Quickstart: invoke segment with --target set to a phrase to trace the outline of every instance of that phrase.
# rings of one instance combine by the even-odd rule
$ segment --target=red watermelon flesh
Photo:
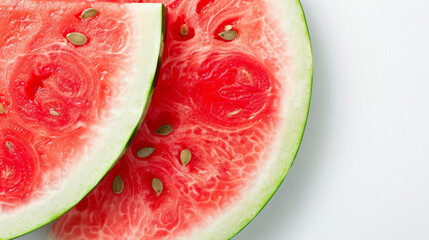
[[[114,3],[91,4],[84,2],[51,2],[2,0],[0,4],[0,87],[0,238],[10,238],[27,232],[54,219],[81,200],[99,181],[121,155],[141,118],[157,67],[162,37],[162,4],[125,6]],[[74,44],[68,37],[70,33],[83,34],[88,40],[82,45]],[[97,8],[100,14],[90,19],[84,20],[80,17],[83,11],[92,7]],[[142,19],[153,21],[150,25],[159,26],[154,33],[149,27],[150,37],[148,42]],[[140,13],[146,13],[153,18],[141,17]]]
[[[5,114],[0,115],[1,121],[1,156],[5,156],[5,161],[1,163],[2,178],[0,178],[0,206],[3,211],[18,208],[31,198],[37,197],[38,193],[46,185],[50,185],[62,178],[60,169],[72,164],[66,160],[74,160],[70,156],[74,151],[79,153],[89,137],[90,126],[100,121],[99,117],[109,108],[108,104],[114,99],[121,82],[111,80],[117,72],[117,66],[122,66],[125,62],[121,55],[109,54],[108,49],[81,47],[77,47],[67,41],[65,35],[71,32],[85,32],[92,37],[90,41],[99,42],[104,41],[102,34],[106,31],[106,23],[100,22],[79,21],[76,14],[87,8],[88,4],[74,4],[67,9],[56,7],[64,12],[62,16],[48,22],[40,20],[51,10],[40,6],[40,15],[32,14],[31,6],[17,6],[9,11],[1,10],[0,25],[5,27],[0,28],[0,47],[2,82],[0,89],[1,102],[5,108]],[[109,30],[125,38],[131,37],[124,23]],[[125,47],[113,41],[104,46],[111,46],[114,51],[119,52]],[[118,11],[111,17],[120,17],[123,13]],[[98,81],[100,73],[107,81]],[[11,142],[13,151],[8,149],[7,142]],[[61,162],[58,158],[57,152],[61,152]],[[54,116],[52,111],[58,112],[58,116]],[[23,34],[30,37],[20,38]],[[43,31],[32,31],[39,28]],[[2,3],[2,7],[9,3]],[[61,17],[68,16],[68,20]],[[52,29],[51,24],[57,27]],[[22,7],[24,10],[16,10]],[[86,66],[91,64],[92,68]],[[46,174],[51,172],[56,174]]]
[[[308,108],[311,80],[311,52],[300,6],[296,1],[230,0],[169,1],[162,1],[169,9],[167,38],[159,80],[150,109],[142,127],[125,155],[94,190],[80,203],[56,222],[50,235],[52,239],[224,239],[231,237],[251,220],[275,191],[287,172],[294,157],[301,138]],[[230,29],[237,31],[238,37],[230,41],[222,39],[218,34]],[[113,192],[112,187],[119,175],[125,187],[119,194]],[[156,133],[159,127],[171,123],[173,131],[165,136]],[[136,155],[143,148],[155,148],[154,152],[147,157],[142,158]],[[188,149],[192,156],[190,162],[184,164],[181,159],[182,151]],[[181,33],[184,24],[188,34]],[[288,12],[292,16],[282,16]],[[293,49],[302,46],[297,52]]]

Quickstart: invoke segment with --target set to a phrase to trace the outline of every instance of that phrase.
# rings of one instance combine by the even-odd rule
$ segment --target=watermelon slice
[[[11,238],[25,233],[51,221],[80,201],[100,180],[118,159],[126,148],[132,134],[139,125],[149,95],[153,92],[152,83],[156,73],[162,47],[164,7],[160,4],[136,4],[120,5],[116,3],[102,4],[47,2],[3,0],[0,5],[0,119],[0,238]]]
[[[148,115],[126,154],[101,182],[85,199],[56,222],[50,235],[49,239],[229,239],[254,218],[276,190],[289,170],[299,146],[306,120],[311,90],[312,58],[308,34],[300,3],[295,0],[250,1],[238,0],[203,0],[195,1],[167,0],[163,2],[169,9],[167,40],[160,77]]]
[[[229,239],[250,222],[267,202],[281,183],[290,168],[300,144],[307,115],[311,90],[312,68],[312,57],[310,43],[302,9],[298,0],[164,0],[169,12],[167,38],[159,80],[150,109],[141,129],[125,155],[88,196],[56,222],[50,235],[49,239]]]

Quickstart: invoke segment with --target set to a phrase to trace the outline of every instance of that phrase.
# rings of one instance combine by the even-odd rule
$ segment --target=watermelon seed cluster
[[[87,43],[88,39],[87,38],[84,34],[77,32],[74,32],[67,34],[66,37],[69,41],[71,43],[78,46],[81,46]],[[80,18],[84,20],[92,18],[98,15],[98,11],[96,9],[92,8],[88,8],[81,13]]]
[[[0,105],[0,114],[4,114],[5,113],[5,109],[3,104],[1,102]]]
[[[136,152],[137,157],[142,159],[151,156],[154,152],[156,148],[152,147],[143,147]],[[112,187],[114,193],[119,194],[123,191],[124,185],[122,178],[118,174],[113,182]],[[159,127],[154,133],[158,135],[165,136],[171,134],[173,130],[173,126],[170,124],[164,124]],[[183,166],[185,166],[190,162],[192,158],[192,152],[188,149],[183,149],[180,155],[180,159]],[[163,184],[161,180],[155,177],[152,181],[152,188],[159,197],[163,190]]]
[[[157,179],[159,178],[154,178],[152,181],[152,187],[153,189],[157,194],[158,197],[162,192],[163,190],[163,185],[161,181],[162,180]]]
[[[98,11],[96,9],[92,8],[87,8],[89,9],[84,10],[81,15],[80,18],[84,20],[92,18],[98,15]]]
[[[142,158],[146,158],[153,154],[153,153],[155,150],[155,148],[151,147],[144,147],[137,151],[136,155],[138,156],[136,157]]]
[[[120,175],[117,175],[114,180],[112,186],[113,191],[115,194],[119,194],[123,192],[124,188],[124,184],[122,178],[121,179]]]
[[[12,143],[10,141],[6,141],[6,147],[10,150],[12,150]]]

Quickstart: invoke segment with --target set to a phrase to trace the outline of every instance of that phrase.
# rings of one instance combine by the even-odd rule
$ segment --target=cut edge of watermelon
[[[123,105],[119,106],[120,112],[127,115],[113,114],[107,126],[96,126],[107,130],[98,136],[100,141],[110,139],[108,144],[105,144],[89,153],[82,162],[77,168],[63,184],[60,191],[56,191],[51,195],[42,197],[26,206],[16,210],[13,214],[0,216],[0,239],[8,239],[18,237],[28,233],[56,219],[70,209],[86,196],[99,182],[103,177],[113,166],[126,150],[132,138],[142,122],[150,103],[159,70],[165,36],[166,8],[161,4],[127,4],[128,10],[134,12],[140,31],[136,33],[137,40],[134,47],[135,58],[138,60],[133,67],[135,74],[130,75],[126,82],[130,84],[129,90],[122,100]],[[127,110],[121,110],[124,106]]]
[[[237,202],[223,216],[208,220],[211,225],[207,228],[199,229],[182,236],[185,239],[231,239],[250,223],[264,207],[272,197],[280,186],[290,169],[298,152],[303,136],[307,120],[310,105],[313,76],[313,58],[309,32],[302,6],[299,0],[273,0],[273,6],[278,6],[278,16],[288,16],[287,20],[280,21],[288,31],[290,38],[288,43],[290,44],[291,56],[293,60],[293,69],[290,73],[291,81],[288,83],[294,96],[290,98],[282,109],[285,110],[280,114],[285,117],[285,124],[282,130],[283,134],[278,134],[280,137],[273,142],[277,145],[271,147],[277,151],[271,154],[260,176],[254,181],[255,185]]]

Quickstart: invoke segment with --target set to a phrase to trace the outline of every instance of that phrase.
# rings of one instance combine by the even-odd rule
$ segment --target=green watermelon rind
[[[231,239],[250,223],[263,208],[273,196],[285,178],[291,167],[295,159],[301,144],[309,112],[313,78],[313,59],[311,43],[308,28],[302,6],[299,0],[271,0],[278,11],[278,15],[282,17],[280,21],[285,27],[290,38],[288,43],[291,47],[287,49],[292,51],[293,67],[295,67],[292,74],[292,94],[295,94],[286,105],[286,120],[285,128],[277,141],[278,146],[272,147],[278,150],[272,155],[273,161],[268,161],[270,163],[254,183],[254,187],[248,189],[249,191],[228,210],[221,216],[217,216],[213,218],[207,217],[205,228],[195,229],[178,237],[178,239],[205,239],[209,240],[226,239]]]
[[[58,218],[84,198],[99,182],[103,177],[115,164],[127,149],[133,137],[142,123],[145,114],[149,106],[150,99],[154,89],[160,68],[160,60],[162,56],[163,45],[165,40],[166,21],[167,15],[166,8],[161,4],[129,4],[129,8],[136,12],[136,16],[141,27],[141,32],[139,32],[141,38],[135,50],[140,61],[135,65],[140,67],[145,66],[136,76],[130,76],[134,84],[124,102],[133,103],[127,105],[128,109],[122,113],[128,113],[126,117],[121,116],[115,118],[116,123],[112,124],[106,132],[116,135],[115,130],[125,126],[126,129],[121,129],[122,135],[113,137],[112,144],[105,144],[99,148],[108,149],[108,153],[101,151],[97,154],[93,154],[92,159],[96,159],[99,161],[92,161],[91,166],[79,166],[92,171],[85,173],[81,172],[74,178],[81,181],[64,183],[71,188],[62,188],[63,190],[56,192],[57,198],[51,197],[50,201],[45,201],[40,209],[25,209],[18,214],[14,214],[13,218],[5,219],[0,217],[0,239],[8,239],[21,236],[37,229]],[[59,201],[61,206],[57,207]],[[53,204],[51,199],[55,199]]]

